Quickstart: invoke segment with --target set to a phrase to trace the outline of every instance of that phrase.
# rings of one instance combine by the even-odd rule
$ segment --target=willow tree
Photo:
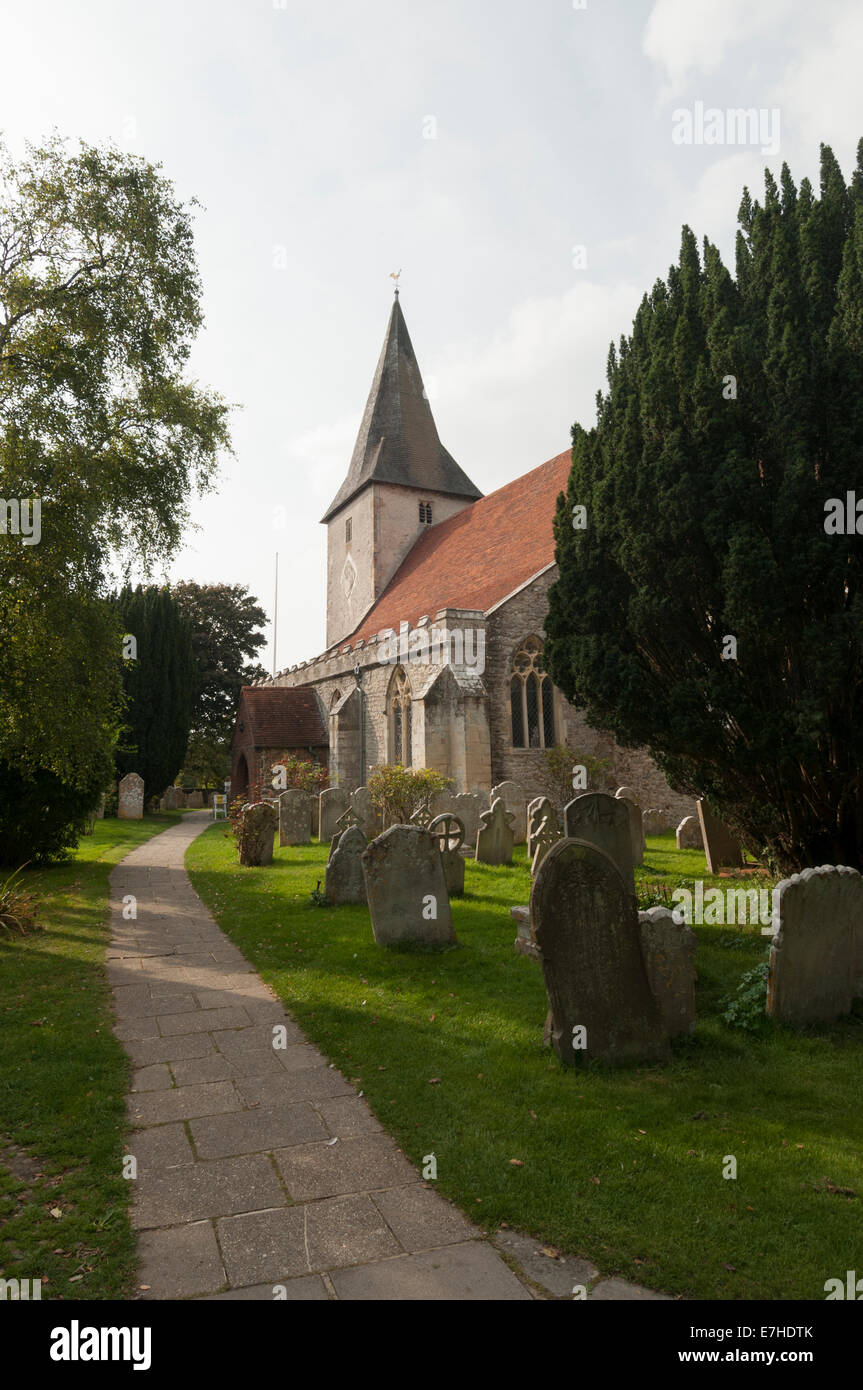
[[[609,352],[607,391],[598,395],[597,423],[591,430],[573,427],[573,469],[555,521],[559,578],[550,591],[546,657],[553,679],[595,727],[611,731],[623,746],[646,746],[677,791],[707,798],[752,850],[785,872],[828,861],[863,867],[863,534],[857,533],[855,489],[863,490],[863,141],[849,186],[829,148],[822,146],[819,195],[805,178],[797,189],[784,165],[780,185],[766,172],[763,203],[743,192],[733,276],[714,247],[684,227],[679,261],[641,302],[630,336]]]

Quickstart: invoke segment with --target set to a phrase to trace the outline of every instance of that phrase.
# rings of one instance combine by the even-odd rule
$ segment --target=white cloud
[[[646,56],[663,65],[671,92],[681,91],[691,73],[712,74],[719,70],[730,49],[748,40],[779,30],[794,8],[794,0],[699,0],[656,0],[645,29],[643,48]]]

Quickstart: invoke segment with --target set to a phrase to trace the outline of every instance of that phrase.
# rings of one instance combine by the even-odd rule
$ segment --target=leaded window
[[[391,738],[391,762],[407,767],[412,766],[412,724],[410,683],[403,668],[399,667],[394,674],[390,687],[389,711]]]
[[[542,644],[538,638],[531,636],[526,639],[514,657],[510,688],[512,743],[515,748],[547,748],[555,745],[554,690],[550,677],[545,673],[542,660]]]

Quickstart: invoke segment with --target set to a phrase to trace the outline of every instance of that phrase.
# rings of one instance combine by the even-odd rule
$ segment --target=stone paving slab
[[[133,1221],[138,1231],[140,1288],[143,1299],[284,1300],[528,1299],[567,1296],[563,1289],[583,1267],[593,1273],[591,1299],[664,1297],[615,1279],[600,1280],[587,1262],[572,1260],[543,1281],[535,1250],[502,1242],[509,1260],[524,1259],[530,1285],[462,1214],[426,1184],[354,1088],[308,1040],[238,949],[225,937],[193,889],[183,866],[186,847],[211,822],[208,811],[194,813],[131,852],[111,874],[112,938],[106,973],[116,995],[117,1019],[114,1029],[134,1064],[126,1153],[137,1159]],[[122,918],[123,897],[136,898],[137,919]],[[286,1046],[274,1046],[275,1030],[282,1026]]]

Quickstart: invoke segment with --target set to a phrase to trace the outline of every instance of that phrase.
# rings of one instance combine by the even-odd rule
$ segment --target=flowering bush
[[[381,813],[384,824],[405,824],[410,822],[411,815],[434,795],[452,786],[453,779],[446,777],[434,769],[422,768],[417,769],[405,768],[400,765],[381,765],[374,768],[366,783],[373,803]]]

